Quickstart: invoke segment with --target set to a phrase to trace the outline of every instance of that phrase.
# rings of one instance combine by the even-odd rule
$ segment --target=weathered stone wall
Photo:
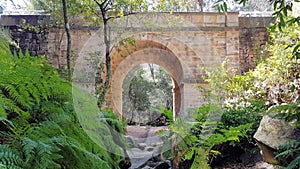
[[[47,39],[48,32],[39,25],[39,20],[43,20],[46,16],[42,16],[20,15],[16,16],[12,15],[3,15],[5,16],[1,16],[0,22],[0,26],[4,26],[10,30],[12,35],[12,39],[15,41],[18,46],[11,46],[11,50],[17,52],[22,51],[24,54],[27,49],[29,51],[30,55],[35,56],[39,56],[47,54],[48,50],[48,37]],[[30,23],[30,25],[35,26],[34,28],[25,23]]]
[[[244,73],[255,67],[255,60],[259,59],[264,56],[261,52],[269,38],[269,35],[267,31],[267,27],[269,27],[272,19],[271,17],[240,17],[239,20],[240,33],[239,40],[240,47],[239,51],[240,61],[240,73]]]
[[[19,48],[17,48],[13,46],[11,46],[12,51],[22,51],[24,54],[26,50],[28,50],[31,56],[37,56],[46,55],[48,50],[48,45],[47,32],[36,32],[32,30],[24,29],[21,28],[16,26],[12,26],[8,28],[11,30],[12,34],[12,39],[14,39],[18,45]]]
[[[67,44],[67,39],[66,34],[64,30],[55,29],[51,29],[49,32],[47,37],[48,41],[48,47],[47,58],[53,67],[61,69],[65,69],[67,66],[66,52]],[[80,52],[84,46],[85,44],[91,36],[91,35],[94,31],[93,30],[77,29],[72,29],[71,32],[72,43],[71,47],[72,51],[72,57],[71,66],[74,67],[74,63]]]

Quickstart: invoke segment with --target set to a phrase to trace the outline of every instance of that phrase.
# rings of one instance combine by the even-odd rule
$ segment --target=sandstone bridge
[[[187,108],[196,107],[202,104],[199,100],[201,96],[194,85],[203,83],[200,78],[204,71],[198,67],[209,67],[217,65],[226,60],[228,61],[228,67],[237,69],[239,73],[243,73],[254,67],[254,59],[260,56],[259,51],[268,39],[268,34],[266,30],[272,17],[259,17],[239,16],[239,13],[229,13],[225,14],[215,13],[176,13],[174,14],[144,14],[134,15],[121,19],[117,20],[110,25],[111,41],[114,46],[111,57],[112,68],[111,85],[108,93],[106,97],[106,104],[110,106],[116,113],[122,114],[122,104],[126,98],[123,96],[126,89],[126,77],[130,71],[140,64],[147,63],[153,63],[159,65],[169,74],[173,81],[173,108],[175,116],[184,115]],[[25,29],[24,25],[21,26],[25,19],[27,23],[35,25],[39,24],[38,20],[46,16],[34,15],[2,15],[0,21],[0,25],[10,28],[13,34],[13,38],[19,45],[22,50],[28,49],[32,55],[45,55],[52,65],[57,68],[66,68],[66,36],[63,29],[50,29],[46,31],[37,31]],[[104,48],[101,27],[95,27],[87,26],[78,19],[74,19],[76,24],[72,26],[72,50],[74,54],[72,62],[74,70],[74,82],[93,92],[94,90],[95,71],[92,67],[92,62],[86,58],[92,54],[98,59],[102,61]],[[116,46],[125,38],[131,38],[135,40],[135,45],[130,45]]]

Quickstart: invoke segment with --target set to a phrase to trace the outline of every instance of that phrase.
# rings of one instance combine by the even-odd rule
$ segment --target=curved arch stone
[[[112,99],[115,110],[115,112],[122,114],[122,105],[123,83],[126,83],[125,78],[128,73],[138,65],[145,63],[151,63],[156,64],[164,68],[167,73],[172,77],[174,84],[173,95],[174,93],[174,107],[173,109],[176,116],[180,112],[182,96],[180,90],[180,85],[183,78],[183,71],[182,66],[180,62],[176,56],[171,52],[167,50],[163,49],[153,48],[146,48],[141,50],[134,52],[128,56],[119,64],[114,73],[112,77],[112,85],[111,87]]]

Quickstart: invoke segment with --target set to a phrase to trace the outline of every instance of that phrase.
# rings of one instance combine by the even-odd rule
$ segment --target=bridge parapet
[[[196,13],[175,13],[176,16],[179,16],[183,18],[187,21],[189,21],[193,24],[198,27],[238,27],[239,25],[238,17],[239,13],[237,12],[231,12],[226,14],[222,13],[208,12],[203,12],[199,13],[194,12]]]

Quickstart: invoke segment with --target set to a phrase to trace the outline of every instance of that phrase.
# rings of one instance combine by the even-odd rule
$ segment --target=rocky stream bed
[[[131,162],[131,166],[130,169],[172,169],[172,162],[169,160],[161,160],[160,153],[161,155],[163,143],[159,138],[157,132],[167,127],[163,126],[157,127],[143,126],[127,126],[127,133],[126,138],[128,143],[131,149],[127,151]],[[217,169],[278,169],[281,167],[274,166],[267,163],[263,161],[261,156],[259,152],[255,154],[245,153],[240,155],[234,156],[229,157],[213,166],[212,168]]]

